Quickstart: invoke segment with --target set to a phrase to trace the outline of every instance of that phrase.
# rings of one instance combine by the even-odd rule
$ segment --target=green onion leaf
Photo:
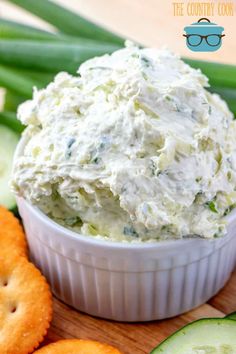
[[[0,40],[0,63],[1,63],[31,70],[45,71],[50,72],[67,71],[74,74],[81,63],[90,58],[115,51],[118,47],[114,45],[106,44],[97,44],[92,46],[84,44],[71,44],[55,42],[50,42],[6,40]]]
[[[24,68],[15,68],[14,66],[14,70],[16,70],[18,74],[22,75],[24,77],[31,79],[34,83],[35,86],[40,89],[41,88],[45,87],[47,85],[54,79],[55,75],[55,73],[46,72],[42,72],[33,70],[28,70]]]
[[[0,86],[4,87],[26,98],[30,98],[32,95],[32,89],[35,84],[36,84],[35,81],[28,79],[18,73],[15,69],[0,65]]]
[[[209,79],[209,81],[210,85],[215,86],[224,86],[230,88],[236,88],[236,66],[234,65],[222,64],[214,62],[202,61],[198,60],[194,60],[186,58],[182,58],[184,61],[192,67],[197,69],[199,68]]]
[[[25,101],[26,98],[15,93],[9,90],[6,90],[4,97],[4,101],[3,110],[6,111],[10,111],[12,112],[17,110],[18,105]]]
[[[13,21],[2,19],[0,19],[0,38],[3,39],[23,39],[44,40],[53,40],[57,39],[58,36],[52,33],[41,30],[34,27],[18,23]]]
[[[91,38],[97,40],[123,45],[124,39],[97,25],[85,19],[79,15],[57,4],[52,1],[46,0],[8,0],[11,2],[19,6],[37,16],[41,18],[54,26],[62,32],[68,34],[75,36],[79,36],[87,38]]]
[[[86,44],[95,45],[99,42],[94,40],[80,37],[75,37],[67,35],[60,33],[53,33],[49,32],[27,25],[4,19],[0,19],[0,39],[12,39],[23,40],[28,39],[26,40],[43,41],[53,41],[66,42],[72,44],[72,43],[77,44]]]
[[[25,127],[17,120],[16,115],[14,112],[10,112],[5,111],[1,112],[0,113],[0,124],[6,125],[7,126],[13,130],[18,133],[21,133],[24,129]]]
[[[214,86],[207,89],[210,91],[210,92],[219,94],[227,103],[229,107],[229,108],[234,114],[236,117],[236,89],[232,89],[225,87],[219,87]]]

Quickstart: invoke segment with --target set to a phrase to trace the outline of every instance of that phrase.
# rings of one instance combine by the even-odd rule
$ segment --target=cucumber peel
[[[235,312],[228,314],[226,317],[226,318],[234,320],[236,320],[236,312]]]
[[[150,354],[236,354],[236,320],[225,318],[210,318],[197,320],[185,326],[173,334],[152,350]]]
[[[14,207],[9,209],[14,215],[16,217],[19,219],[21,219],[21,217],[19,213],[17,205],[16,206],[16,203]]]

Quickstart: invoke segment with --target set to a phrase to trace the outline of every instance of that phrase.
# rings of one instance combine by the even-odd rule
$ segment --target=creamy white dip
[[[219,237],[225,233],[224,215],[231,210],[236,202],[236,153],[235,148],[236,124],[230,111],[220,97],[205,90],[209,80],[198,70],[192,69],[177,56],[166,50],[140,49],[131,45],[110,55],[106,55],[86,61],[79,69],[77,77],[64,73],[59,73],[46,89],[34,92],[33,99],[20,106],[18,116],[22,123],[28,126],[23,135],[25,147],[22,155],[15,163],[12,185],[15,192],[35,204],[53,219],[65,226],[86,235],[101,236],[120,241],[163,239],[196,236],[208,238]]]

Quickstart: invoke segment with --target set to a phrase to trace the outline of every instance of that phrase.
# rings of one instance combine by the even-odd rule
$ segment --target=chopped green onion
[[[229,214],[236,206],[236,204],[233,204],[231,205],[225,210],[224,215],[225,216]]]
[[[137,237],[139,236],[135,229],[134,230],[133,226],[124,226],[123,230],[123,234],[126,235],[130,236]]]
[[[87,38],[91,38],[95,40],[100,40],[118,44],[123,45],[124,39],[97,25],[84,18],[68,9],[61,6],[57,4],[52,1],[46,0],[8,0],[11,2],[21,7],[51,24],[61,31],[61,32],[75,36],[79,36]]]
[[[217,209],[216,208],[215,203],[212,201],[207,202],[206,204],[212,212],[218,213]]]

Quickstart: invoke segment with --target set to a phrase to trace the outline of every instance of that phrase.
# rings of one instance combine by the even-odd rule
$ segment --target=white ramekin
[[[79,235],[57,224],[23,199],[18,197],[17,203],[25,228],[32,259],[45,275],[50,283],[54,294],[63,301],[77,309],[95,316],[121,321],[146,321],[167,318],[183,313],[205,302],[222,288],[230,276],[235,264],[236,256],[235,248],[236,244],[236,212],[232,213],[229,217],[228,232],[225,237],[213,240],[195,239],[134,244],[98,240],[88,236]]]

